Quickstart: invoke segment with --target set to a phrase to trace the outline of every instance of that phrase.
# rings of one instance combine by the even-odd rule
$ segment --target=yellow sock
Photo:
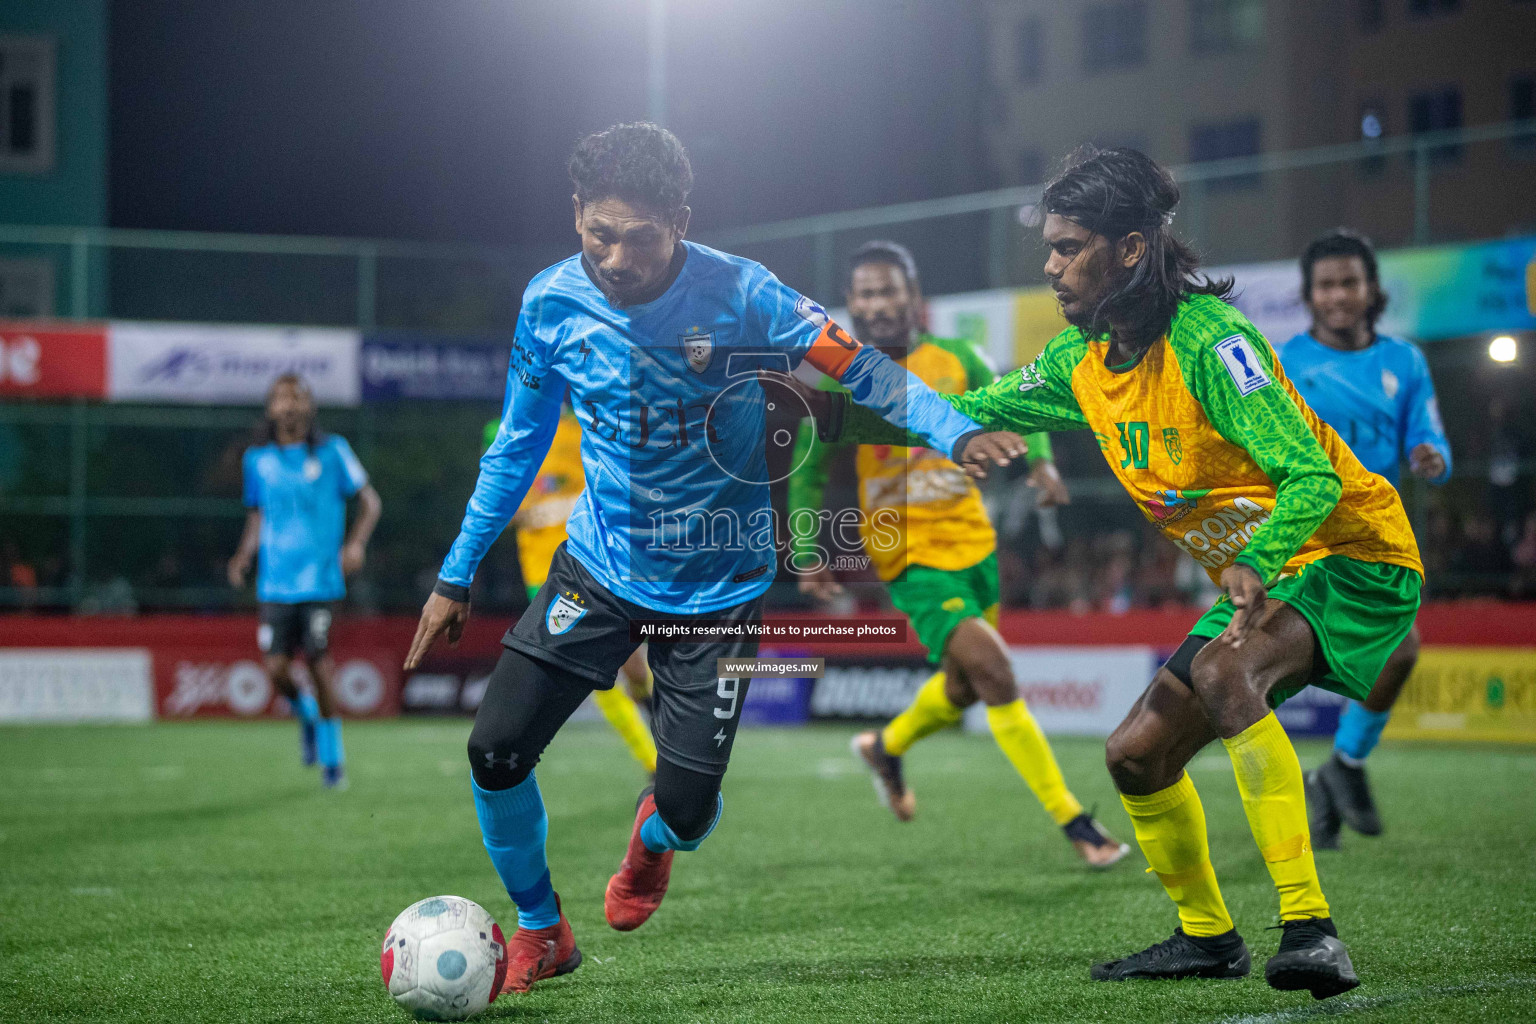
[[[1191,779],[1185,773],[1173,786],[1146,796],[1121,795],[1121,800],[1132,821],[1138,843],[1149,864],[1178,908],[1181,925],[1187,935],[1208,937],[1224,933],[1235,927],[1223,901],[1209,857],[1205,818],[1202,805]]]
[[[1293,747],[1273,712],[1235,737],[1223,740],[1232,761],[1241,797],[1255,839],[1280,895],[1280,919],[1329,916],[1329,909],[1320,887],[1311,847],[1302,773]]]
[[[644,671],[644,676],[642,680],[632,680],[621,670],[626,691],[637,701],[650,697],[654,691],[654,675],[646,665]]]
[[[995,740],[1057,825],[1064,825],[1083,812],[1082,805],[1069,790],[1046,738],[1021,698],[1008,704],[986,708],[988,723]]]
[[[606,690],[594,690],[594,698],[599,708],[626,745],[633,757],[652,774],[656,771],[657,751],[654,742],[634,700],[618,685]]]
[[[902,756],[919,740],[939,730],[959,722],[964,712],[950,701],[944,691],[945,674],[941,671],[936,673],[925,682],[909,707],[890,722],[882,732],[882,741],[887,752],[895,756]]]

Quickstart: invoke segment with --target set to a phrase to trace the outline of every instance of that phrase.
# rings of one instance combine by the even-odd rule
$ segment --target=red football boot
[[[582,963],[582,954],[575,944],[573,933],[568,920],[560,909],[560,900],[557,893],[555,897],[560,916],[556,925],[538,929],[518,928],[508,944],[508,966],[501,993],[527,993],[536,981],[573,972]]]
[[[610,878],[605,894],[605,915],[609,924],[616,930],[629,931],[639,927],[657,910],[667,891],[674,851],[668,850],[658,854],[650,851],[641,840],[641,825],[656,810],[652,786],[642,791],[628,848],[618,872]]]

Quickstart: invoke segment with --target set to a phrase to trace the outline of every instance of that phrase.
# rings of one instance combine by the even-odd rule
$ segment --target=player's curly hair
[[[613,197],[638,205],[653,213],[671,217],[682,211],[693,185],[693,174],[688,156],[679,140],[664,128],[648,121],[616,125],[585,137],[579,141],[569,161],[568,170],[578,201],[584,206],[591,202]]]
[[[1372,328],[1387,306],[1388,296],[1380,286],[1378,264],[1372,243],[1366,236],[1346,228],[1340,227],[1316,239],[1307,246],[1300,259],[1302,277],[1301,298],[1310,307],[1314,267],[1319,260],[1334,257],[1355,257],[1361,259],[1368,280],[1375,288],[1377,296],[1365,313],[1368,325]]]
[[[1224,300],[1231,298],[1234,281],[1230,278],[1215,280],[1196,273],[1200,265],[1197,253],[1171,232],[1174,210],[1181,197],[1180,189],[1167,170],[1138,150],[1127,148],[1101,150],[1088,146],[1071,155],[1066,168],[1045,185],[1041,208],[1080,225],[1114,243],[1135,231],[1146,239],[1147,254],[1097,306],[1085,331],[1090,337],[1104,334],[1112,320],[1127,325],[1131,341],[1143,347],[1166,333],[1180,303],[1193,294],[1208,294]]]

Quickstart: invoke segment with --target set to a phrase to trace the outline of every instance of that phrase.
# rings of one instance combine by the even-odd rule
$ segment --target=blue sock
[[[716,813],[707,830],[700,836],[691,840],[683,840],[663,821],[659,813],[653,813],[642,824],[640,834],[642,842],[652,853],[660,853],[668,850],[695,851],[718,825],[723,809],[723,796],[717,794],[717,804]]]
[[[297,698],[289,700],[290,707],[297,718],[302,722],[311,726],[315,725],[319,718],[319,710],[316,700],[313,695],[305,692],[300,692]]]
[[[1390,711],[1378,712],[1371,711],[1358,702],[1351,701],[1342,715],[1335,737],[1335,750],[1349,762],[1359,762],[1365,760],[1375,747],[1390,716]]]
[[[337,717],[319,719],[316,729],[317,758],[322,767],[331,768],[340,767],[345,761],[341,737],[341,720]]]
[[[559,915],[545,854],[548,820],[535,776],[531,773],[523,782],[507,790],[486,791],[472,780],[474,799],[485,847],[500,878],[517,908],[519,926],[531,930],[558,924]]]

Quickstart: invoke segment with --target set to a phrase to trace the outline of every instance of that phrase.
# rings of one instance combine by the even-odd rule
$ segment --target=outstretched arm
[[[546,349],[530,327],[530,300],[526,295],[509,362],[507,388],[500,425],[481,460],[479,474],[457,537],[440,570],[438,579],[427,601],[403,666],[407,671],[416,668],[438,635],[446,633],[451,644],[457,644],[469,616],[469,588],[479,563],[520,506],[553,441],[567,384],[550,366]]]
[[[828,317],[820,306],[785,286],[763,268],[757,267],[744,302],[755,327],[770,344],[789,349],[791,371],[803,360],[847,389],[848,394],[836,407],[850,399],[900,430],[922,438],[914,444],[945,452],[975,475],[988,460],[1006,465],[1011,450],[1022,456],[1023,442],[1001,438],[972,439],[983,433],[976,424],[947,404],[916,377],[876,350],[862,345]],[[818,414],[817,427],[824,440],[834,440],[835,422]]]
[[[1087,424],[1070,386],[1071,369],[1076,361],[1059,337],[1052,342],[1034,363],[1012,372],[986,386],[957,395],[946,395],[941,398],[984,430],[1024,434],[1085,428]],[[915,446],[927,443],[907,431],[900,431],[861,410],[848,408],[843,415],[840,439],[851,442]]]
[[[947,403],[917,377],[874,348],[864,346],[829,319],[805,356],[807,362],[847,389],[849,399],[901,432],[921,438],[916,444],[950,454],[955,461],[960,462],[965,441],[982,430],[976,423]]]
[[[459,534],[442,565],[435,591],[454,600],[467,601],[469,587],[481,560],[517,510],[551,446],[560,413],[561,397],[549,386],[559,378],[547,378],[538,389],[517,380],[515,369],[509,381],[509,397],[496,437],[481,459],[476,485],[468,503]]]

